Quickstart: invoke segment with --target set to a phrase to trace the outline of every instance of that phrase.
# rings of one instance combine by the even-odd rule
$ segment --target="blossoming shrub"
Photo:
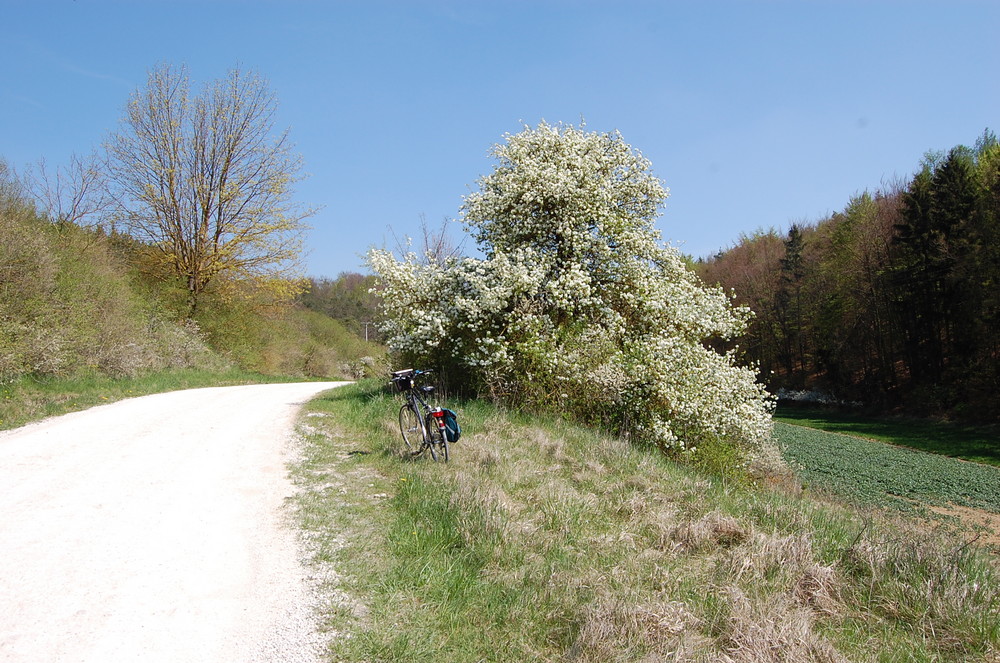
[[[446,376],[514,405],[557,407],[575,416],[672,451],[692,451],[701,445],[738,449],[742,460],[758,455],[771,444],[771,400],[750,370],[737,366],[731,353],[722,355],[705,344],[713,338],[730,338],[743,330],[750,311],[733,307],[722,290],[707,288],[684,265],[677,250],[664,243],[653,224],[669,193],[650,171],[650,163],[626,144],[618,133],[600,134],[569,126],[543,124],[510,136],[493,150],[498,163],[463,204],[463,220],[485,258],[454,259],[441,262],[411,253],[399,259],[386,250],[371,250],[367,259],[376,276],[387,320],[383,329],[391,349],[412,362],[439,367]]]

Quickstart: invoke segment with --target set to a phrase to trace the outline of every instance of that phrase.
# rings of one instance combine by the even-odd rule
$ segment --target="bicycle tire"
[[[442,460],[447,463],[449,461],[450,453],[448,440],[444,432],[438,425],[432,415],[428,414],[425,422],[425,426],[428,434],[428,442],[432,457],[435,461]]]
[[[399,418],[400,431],[407,449],[415,454],[422,452],[424,444],[425,432],[419,413],[408,403],[400,407]]]

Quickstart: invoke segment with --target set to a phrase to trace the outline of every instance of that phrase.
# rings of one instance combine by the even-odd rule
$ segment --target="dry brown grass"
[[[737,584],[750,584],[758,586],[768,581],[784,588],[789,586],[790,581],[801,575],[803,570],[814,563],[813,552],[808,533],[779,536],[773,533],[754,532],[739,545],[730,548],[720,566],[726,577]]]
[[[828,566],[812,563],[802,570],[792,589],[792,595],[797,604],[811,609],[826,616],[833,617],[844,614],[845,610],[841,600],[841,593],[844,581],[832,566]]]
[[[718,548],[729,548],[745,541],[749,535],[748,528],[734,517],[716,510],[714,510],[694,520],[687,520],[675,526],[672,532],[671,539],[685,551],[691,553],[695,553]]]
[[[587,607],[579,634],[565,655],[565,660],[583,663],[597,663],[635,661],[674,661],[678,662],[704,660],[701,656],[712,650],[711,642],[700,633],[700,620],[682,603],[664,599],[650,603],[642,603],[622,597],[607,596]]]
[[[727,603],[729,610],[722,638],[728,658],[734,663],[848,663],[849,659],[840,653],[825,639],[817,634],[815,627],[815,612],[800,606],[788,596],[778,594],[765,601],[754,600],[737,588],[732,586],[727,592]]]

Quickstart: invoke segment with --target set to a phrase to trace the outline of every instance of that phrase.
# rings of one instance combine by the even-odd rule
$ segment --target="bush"
[[[710,340],[731,338],[744,330],[750,311],[733,307],[721,290],[706,288],[686,267],[678,251],[663,243],[653,225],[668,192],[650,172],[650,164],[617,135],[544,124],[511,136],[493,151],[499,163],[463,204],[464,221],[486,259],[441,260],[409,254],[400,261],[384,249],[368,253],[388,322],[382,327],[391,349],[410,361],[438,366],[448,379],[514,404],[556,409],[673,452],[686,452],[724,438],[738,465],[770,448],[772,401],[750,370],[736,366],[733,353],[721,354],[710,347]]]
[[[348,377],[362,371],[376,370],[384,350],[359,338],[330,317],[289,304],[304,281],[272,279],[242,281],[218,277],[204,298],[197,320],[187,319],[190,308],[189,292],[164,263],[155,246],[130,237],[63,220],[55,222],[35,210],[13,173],[0,159],[0,386],[26,378],[67,378],[81,376],[132,378],[165,370],[193,369],[225,372],[235,364],[253,371],[291,376]]]

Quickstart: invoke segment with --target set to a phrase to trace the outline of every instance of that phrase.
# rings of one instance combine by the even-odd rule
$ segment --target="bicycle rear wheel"
[[[420,416],[410,404],[406,404],[401,407],[399,414],[399,419],[400,431],[407,449],[413,453],[421,453],[424,439],[424,431]]]
[[[443,429],[439,427],[438,423],[432,415],[428,414],[425,424],[428,435],[429,446],[432,458],[436,461],[441,460],[448,463],[450,453],[448,440]]]

